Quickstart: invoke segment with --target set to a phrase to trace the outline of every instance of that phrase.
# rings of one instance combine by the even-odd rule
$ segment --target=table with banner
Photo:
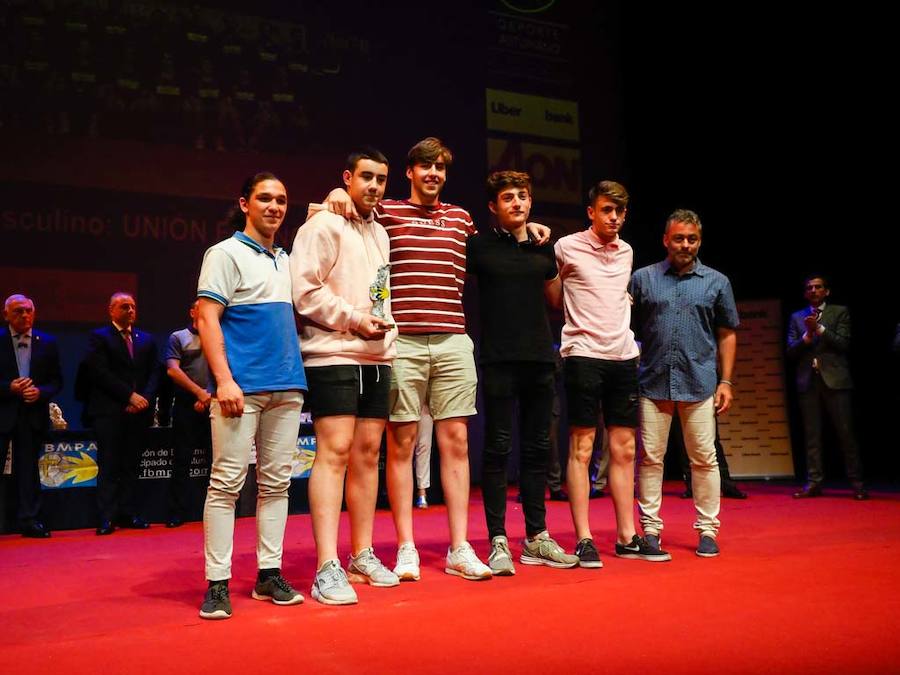
[[[90,429],[50,431],[38,462],[42,489],[42,520],[50,530],[92,528],[97,525],[96,489],[97,471],[97,446]],[[166,522],[173,456],[172,427],[155,426],[148,429],[140,462],[137,498],[141,516],[153,524]],[[308,481],[316,452],[316,439],[309,413],[303,412],[293,463],[292,479],[289,491],[289,513],[309,513]],[[208,448],[195,448],[190,469],[190,499],[187,520],[201,520],[209,476],[211,454]],[[0,533],[15,531],[15,492],[10,474],[11,452],[7,449],[6,462],[0,461]],[[236,506],[237,516],[255,516],[256,501],[255,448],[251,448],[251,466]],[[435,504],[443,503],[439,461],[431,461],[429,501]],[[383,438],[378,468],[379,475],[378,508],[388,508],[387,492],[385,480],[385,446]]]
[[[97,525],[96,489],[97,479],[97,446],[90,429],[80,430],[54,430],[49,433],[39,459],[39,469],[42,491],[42,519],[50,530],[90,528]],[[173,456],[172,427],[153,427],[147,430],[139,467],[137,498],[141,516],[152,523],[165,522],[168,516],[167,509]],[[289,512],[294,513],[308,512],[307,484],[316,449],[316,441],[308,415],[304,413],[294,457],[292,481],[289,493]],[[195,448],[190,468],[190,495],[188,520],[201,520],[209,474],[211,454],[209,448]],[[15,497],[9,475],[4,475],[0,519],[0,531],[11,531],[15,526]],[[252,465],[237,504],[237,515],[243,516],[255,514],[256,478]],[[251,463],[255,465],[255,448],[251,452]]]

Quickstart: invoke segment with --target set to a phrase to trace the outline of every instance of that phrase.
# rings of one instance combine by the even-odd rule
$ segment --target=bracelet
[[[727,384],[732,387],[734,387],[733,383],[730,380],[722,379],[719,382],[719,384]]]

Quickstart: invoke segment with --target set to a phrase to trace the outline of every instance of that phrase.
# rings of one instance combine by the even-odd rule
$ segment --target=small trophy
[[[391,266],[388,262],[378,268],[375,280],[369,287],[369,292],[370,298],[373,302],[372,315],[385,320],[384,303],[390,296],[389,283],[389,270]]]
[[[68,426],[68,422],[64,419],[62,410],[58,404],[51,402],[49,405],[49,414],[51,425],[54,430],[66,430]]]

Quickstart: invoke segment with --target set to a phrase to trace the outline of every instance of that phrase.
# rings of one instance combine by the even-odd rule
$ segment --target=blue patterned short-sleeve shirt
[[[666,260],[637,270],[631,279],[630,292],[634,300],[633,320],[636,336],[642,344],[639,379],[640,395],[651,399],[695,402],[705,400],[714,394],[718,382],[717,369],[717,328],[735,329],[740,323],[730,282],[725,275],[701,263],[698,259],[690,273],[679,276]]]

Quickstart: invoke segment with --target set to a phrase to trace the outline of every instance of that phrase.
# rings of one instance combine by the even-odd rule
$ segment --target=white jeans
[[[681,422],[686,450],[691,466],[693,496],[697,517],[693,527],[703,535],[716,537],[720,524],[718,517],[720,506],[720,476],[715,455],[715,414],[713,396],[701,402],[681,402],[649,399],[641,397],[640,401],[641,431],[644,452],[639,468],[639,475],[641,522],[645,534],[660,534],[663,529],[663,522],[659,515],[662,501],[663,465],[673,413],[677,410]]]
[[[231,579],[235,504],[247,476],[252,440],[256,440],[258,494],[256,511],[257,527],[257,561],[260,569],[281,567],[283,541],[288,509],[288,490],[290,485],[292,466],[299,431],[303,394],[296,390],[245,395],[242,417],[223,417],[218,403],[214,398],[210,407],[213,459],[204,511],[204,533],[206,578],[211,581]]]

